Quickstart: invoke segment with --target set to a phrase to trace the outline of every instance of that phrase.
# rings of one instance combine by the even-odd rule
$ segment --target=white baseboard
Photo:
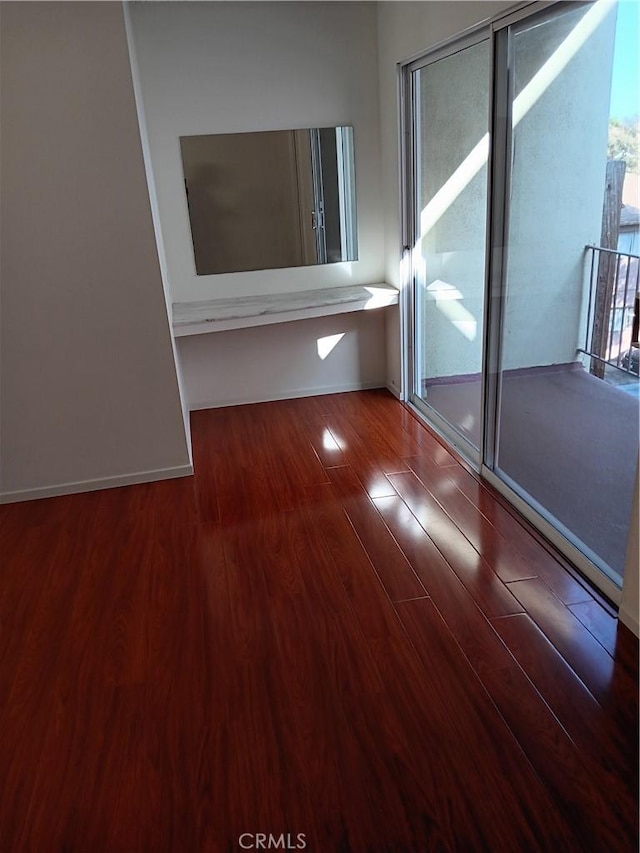
[[[393,386],[389,383],[388,383],[384,386],[396,399],[401,400],[401,396],[400,389],[397,388]]]
[[[73,482],[10,492],[0,493],[0,504],[4,504],[59,496],[145,483],[155,482],[166,479],[180,478],[193,475],[193,465],[184,465],[170,468],[139,472],[130,474],[93,480]]]
[[[619,620],[637,636],[635,637],[640,637],[640,624],[638,618],[627,610],[627,607],[621,606],[619,610]]]
[[[275,395],[268,395],[257,397],[241,397],[225,399],[207,400],[202,400],[194,402],[189,402],[189,409],[193,411],[239,405],[269,402],[306,397],[363,390],[371,390],[385,387],[383,383],[377,382],[369,383],[354,383],[343,385],[310,389],[305,388],[283,392]]]

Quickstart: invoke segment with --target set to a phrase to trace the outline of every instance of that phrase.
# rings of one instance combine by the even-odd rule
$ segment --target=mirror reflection
[[[357,234],[353,142],[353,127],[338,127],[181,137],[180,141],[188,208],[197,275],[203,275],[343,262],[357,260]]]

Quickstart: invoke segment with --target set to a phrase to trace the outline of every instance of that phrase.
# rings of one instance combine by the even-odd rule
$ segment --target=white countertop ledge
[[[215,299],[206,301],[174,303],[172,307],[172,320],[173,332],[176,337],[257,326],[362,310],[369,310],[397,304],[400,291],[385,283],[368,285],[354,285],[265,295]]]

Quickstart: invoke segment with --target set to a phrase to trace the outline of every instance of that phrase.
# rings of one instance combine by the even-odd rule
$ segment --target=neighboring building
[[[617,247],[618,251],[633,254],[639,254],[640,248],[640,210],[638,207],[623,203],[620,218],[620,227]]]

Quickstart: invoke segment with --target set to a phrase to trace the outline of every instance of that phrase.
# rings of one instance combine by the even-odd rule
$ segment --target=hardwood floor
[[[314,851],[636,851],[638,846],[638,642],[513,514],[388,393],[372,391],[192,413],[195,477],[0,507],[1,596],[0,601],[0,852],[75,853],[267,849],[267,843]]]

